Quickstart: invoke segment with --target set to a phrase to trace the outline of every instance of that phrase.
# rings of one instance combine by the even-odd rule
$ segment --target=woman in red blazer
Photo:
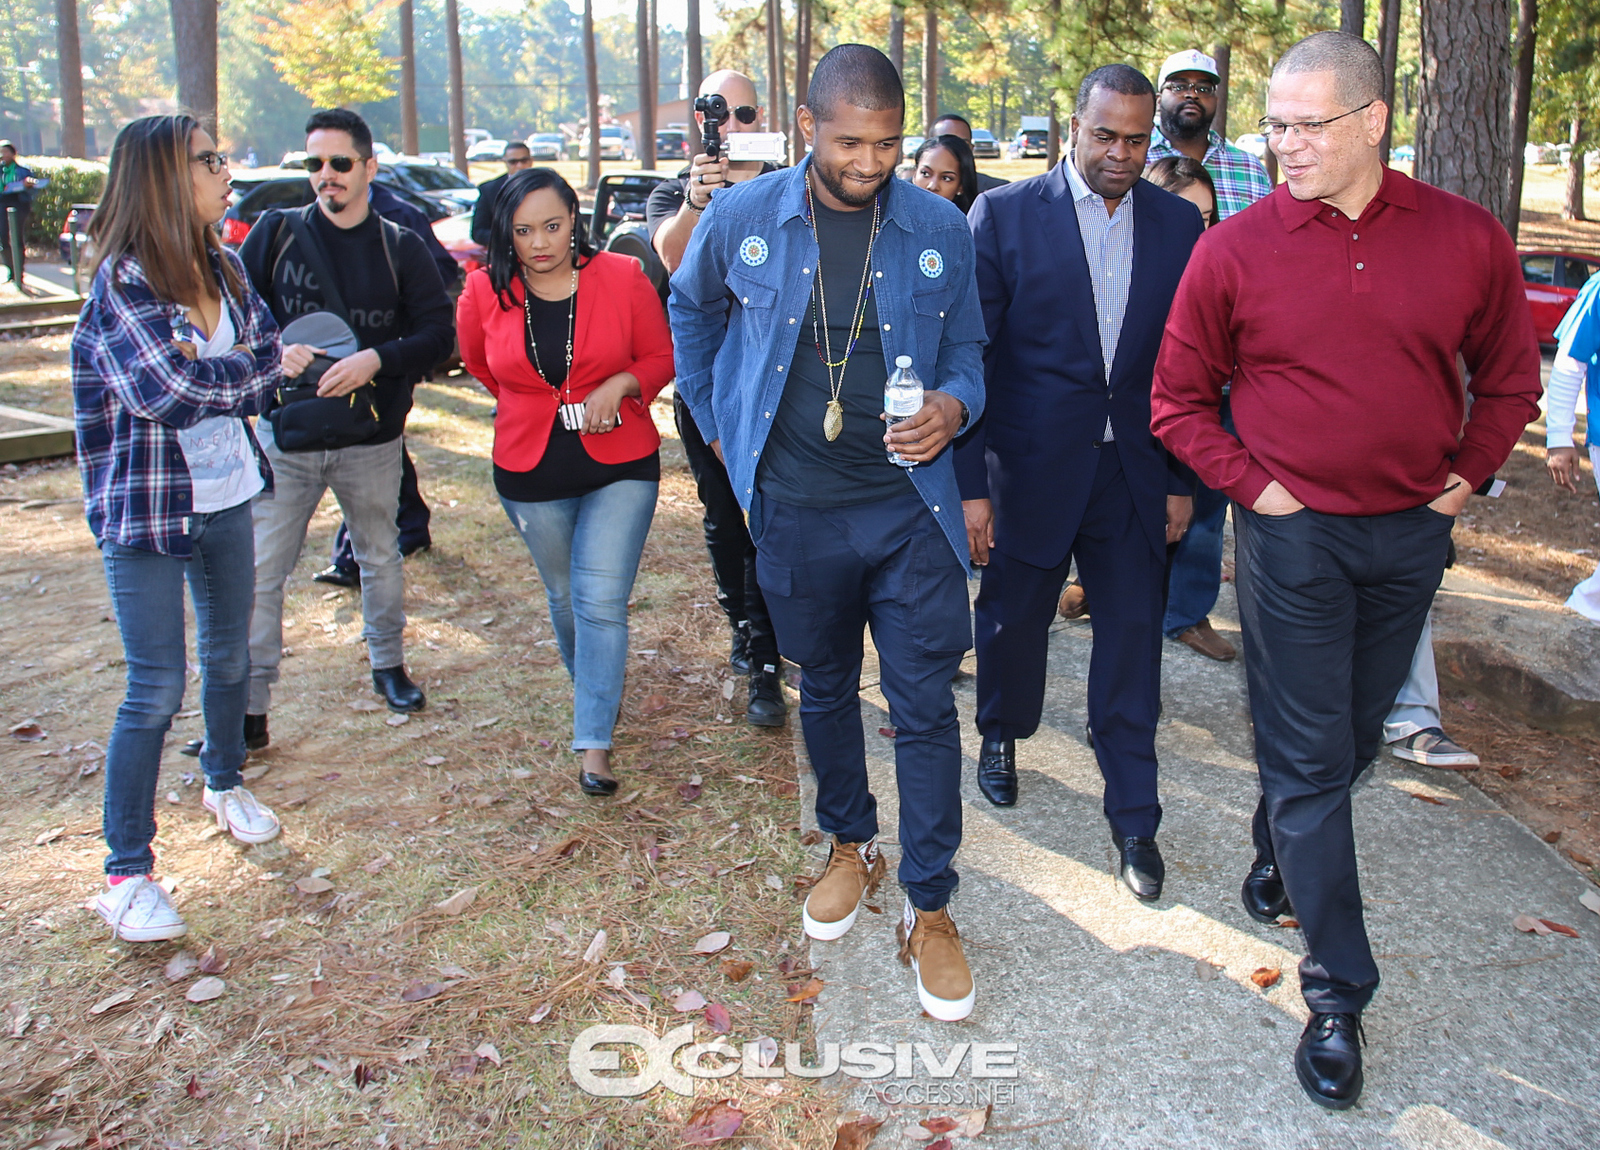
[[[552,169],[536,168],[510,176],[500,190],[493,209],[487,269],[470,273],[457,306],[457,330],[463,364],[497,399],[493,461],[497,494],[531,553],[545,587],[560,654],[574,684],[574,750],[583,755],[578,780],[584,793],[609,796],[618,788],[610,763],[612,734],[621,701],[628,637],[627,604],[654,511],[660,476],[659,441],[648,407],[674,374],[671,338],[659,297],[634,259],[593,251],[577,225],[577,196]]]

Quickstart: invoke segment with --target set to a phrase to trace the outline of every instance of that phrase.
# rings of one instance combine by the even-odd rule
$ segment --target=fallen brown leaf
[[[193,954],[185,950],[173,956],[165,965],[163,972],[166,979],[170,982],[180,981],[192,974],[199,968],[199,961]]]
[[[373,1078],[373,1074],[365,1064],[358,1063],[353,1069],[352,1076],[354,1083],[359,1090],[365,1087]]]
[[[732,1137],[739,1129],[745,1117],[745,1112],[737,1108],[733,1098],[719,1100],[696,1110],[691,1115],[683,1132],[683,1144],[689,1146],[710,1146]]]
[[[823,841],[823,836],[821,832],[815,829],[808,829],[801,834],[800,839],[800,845],[805,846],[815,845]]]
[[[726,1007],[720,1004],[713,1003],[706,1006],[704,1016],[709,1027],[715,1034],[728,1034],[731,1029],[731,1017]]]
[[[694,953],[701,955],[712,955],[720,952],[728,947],[731,943],[731,933],[724,931],[715,931],[702,936],[696,943],[694,947]]]
[[[701,1009],[707,1005],[707,1001],[700,992],[693,990],[683,990],[672,1001],[673,1010],[680,1013],[685,1013]]]
[[[450,980],[439,982],[424,982],[419,980],[411,983],[400,995],[401,1000],[407,1002],[417,1002],[432,998],[455,985],[458,980]]]
[[[1539,921],[1553,933],[1560,934],[1569,937],[1576,938],[1580,937],[1578,932],[1573,928],[1550,920],[1540,919]]]
[[[584,952],[583,959],[586,963],[594,963],[599,962],[604,952],[607,942],[607,932],[603,929],[599,929]]]
[[[334,883],[324,877],[307,877],[296,880],[292,885],[302,894],[311,895],[328,892],[334,890]]]
[[[1251,976],[1251,981],[1260,988],[1267,989],[1277,984],[1281,978],[1281,972],[1275,968],[1263,967],[1254,971]]]
[[[478,888],[474,887],[469,887],[435,904],[435,908],[444,914],[450,916],[458,916],[476,901]]]
[[[215,943],[201,955],[196,966],[201,973],[211,975],[224,973],[230,961],[227,951],[221,944]]]
[[[503,1065],[503,1059],[496,1047],[486,1040],[475,1049],[474,1054],[492,1063],[497,1067]]]
[[[136,994],[135,989],[125,989],[114,993],[100,1000],[91,1006],[88,1013],[93,1016],[101,1015],[132,1000]]]
[[[12,1001],[5,1006],[3,1017],[3,1027],[8,1037],[15,1039],[23,1037],[32,1020],[31,1010],[28,1005],[19,1001]]]
[[[750,961],[728,959],[722,961],[720,965],[721,972],[729,981],[737,983],[743,981],[753,971],[754,963]]]
[[[959,1124],[956,1119],[946,1116],[939,1116],[921,1120],[920,1125],[935,1135],[944,1134],[956,1129]]]
[[[1280,928],[1293,929],[1298,929],[1301,925],[1298,920],[1290,917],[1286,917],[1277,921],[1275,925]]]
[[[34,845],[39,846],[47,845],[59,838],[65,833],[65,826],[58,826],[42,832],[33,839]]]
[[[841,1123],[837,1129],[833,1150],[865,1150],[872,1142],[885,1121],[863,1114]]]
[[[652,714],[665,708],[668,704],[667,698],[660,694],[650,694],[641,702],[641,713],[646,714]]]
[[[199,1100],[203,1099],[208,1096],[208,1091],[199,1083],[197,1075],[192,1075],[185,1089],[187,1095],[192,1099]]]
[[[538,1023],[543,1021],[550,1013],[552,1009],[552,1004],[548,1002],[537,1004],[528,1020],[531,1023]]]
[[[1586,890],[1579,896],[1579,903],[1587,909],[1596,914],[1600,914],[1600,895],[1592,890]]]
[[[993,1104],[992,1102],[984,1108],[966,1111],[959,1116],[959,1124],[953,1132],[959,1136],[971,1138],[982,1135],[992,1119]]]
[[[1444,800],[1438,798],[1430,795],[1414,792],[1406,792],[1412,797],[1421,801],[1434,805],[1445,805]]]
[[[453,1059],[449,1073],[452,1078],[463,1079],[471,1077],[476,1074],[481,1059],[475,1052],[458,1056]]]
[[[186,1000],[192,1003],[200,1003],[212,1000],[220,996],[225,992],[226,984],[223,979],[213,976],[208,976],[196,980],[190,987],[185,995]]]
[[[41,741],[48,737],[48,733],[42,729],[38,723],[30,721],[24,721],[16,724],[9,729],[10,737],[18,741],[27,742],[34,742]]]
[[[1526,915],[1517,915],[1513,920],[1513,925],[1516,930],[1541,935],[1547,935],[1553,932],[1542,920]]]
[[[825,981],[814,977],[802,984],[798,984],[788,987],[789,992],[786,1000],[795,1003],[814,1003],[816,997],[825,986]]]
[[[878,732],[881,736],[892,739],[897,737],[897,732],[896,727],[886,726],[878,728]]]

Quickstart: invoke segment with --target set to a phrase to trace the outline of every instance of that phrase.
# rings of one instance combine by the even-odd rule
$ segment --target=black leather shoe
[[[263,750],[269,743],[266,715],[245,715],[244,722],[244,735],[247,751]],[[202,752],[204,743],[203,738],[187,741],[181,749],[182,754],[192,757],[198,757]]]
[[[786,724],[787,706],[782,694],[780,677],[776,667],[768,664],[751,673],[749,680],[749,692],[746,719],[750,725],[769,727],[779,727]]]
[[[361,581],[359,569],[351,571],[334,564],[314,574],[312,578],[316,582],[347,588],[354,588],[359,586]]]
[[[389,710],[401,713],[410,713],[422,711],[426,704],[425,696],[421,688],[411,681],[403,666],[373,670],[372,677],[375,690],[384,698]]]
[[[1137,898],[1147,901],[1158,899],[1161,895],[1164,878],[1164,863],[1155,838],[1134,836],[1120,837],[1114,834],[1113,838],[1120,852],[1119,876]]]
[[[750,674],[753,668],[749,647],[748,624],[736,624],[731,627],[732,631],[729,660],[729,667],[742,674]]]
[[[1250,917],[1259,922],[1269,924],[1276,923],[1280,916],[1293,913],[1281,875],[1273,862],[1258,858],[1244,880],[1241,892],[1242,903]]]
[[[1364,1084],[1361,1052],[1364,1036],[1359,1013],[1313,1013],[1300,1039],[1294,1059],[1296,1075],[1307,1096],[1317,1105],[1334,1110],[1348,1109],[1357,1102]]]
[[[982,741],[977,778],[980,791],[995,806],[1008,807],[1016,805],[1018,791],[1015,761],[1015,740],[986,740]]]
[[[402,558],[408,558],[414,555],[431,550],[432,543],[431,538],[419,543],[408,546],[402,545],[401,550]]]
[[[578,776],[580,788],[585,794],[597,796],[608,796],[614,794],[618,788],[618,780],[604,777],[589,771],[580,769]]]

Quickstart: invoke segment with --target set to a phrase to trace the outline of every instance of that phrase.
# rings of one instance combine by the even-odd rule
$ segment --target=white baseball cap
[[[1215,59],[1193,48],[1175,53],[1169,56],[1162,65],[1157,83],[1158,88],[1163,85],[1172,74],[1189,71],[1208,73],[1213,79],[1221,79]]]

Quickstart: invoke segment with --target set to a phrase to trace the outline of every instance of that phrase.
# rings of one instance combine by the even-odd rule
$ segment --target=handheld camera
[[[693,109],[702,116],[703,128],[701,152],[712,159],[717,159],[722,152],[721,126],[727,122],[730,117],[731,111],[725,97],[718,93],[696,97]]]

